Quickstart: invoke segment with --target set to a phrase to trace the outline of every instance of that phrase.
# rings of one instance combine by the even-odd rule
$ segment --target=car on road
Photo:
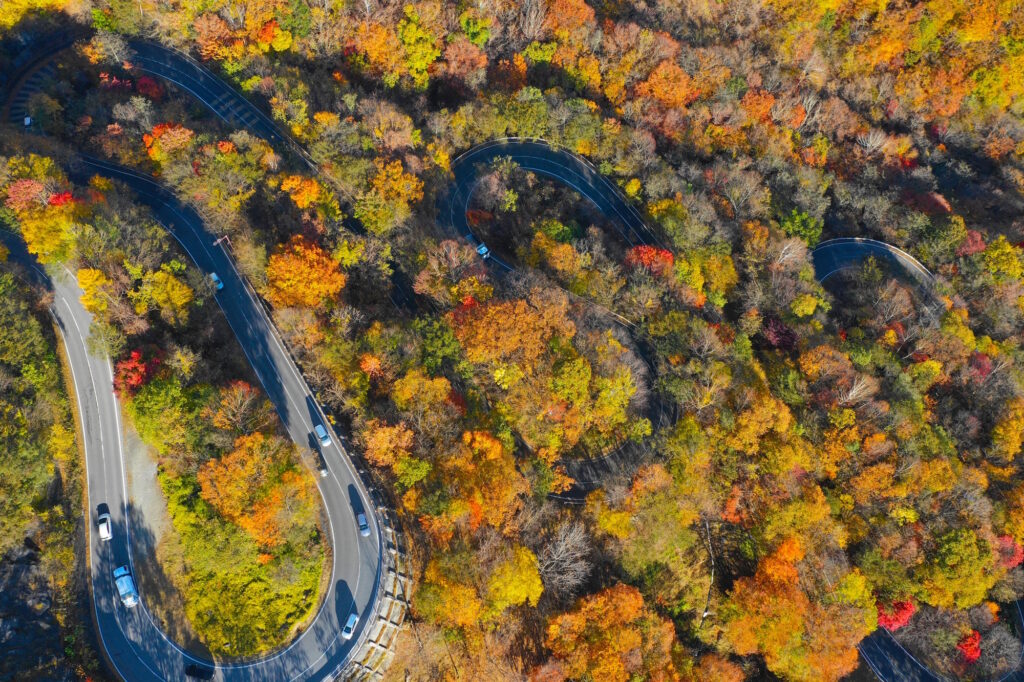
[[[113,575],[122,603],[128,608],[132,608],[138,604],[139,596],[129,566],[125,565],[117,568],[113,571]]]
[[[368,524],[366,515],[361,512],[357,514],[357,523],[361,536],[366,537],[370,537],[370,529]]]
[[[346,640],[351,639],[359,620],[359,617],[357,613],[351,613],[345,625],[342,630],[342,637]]]
[[[105,505],[101,505],[101,511],[97,519],[97,525],[99,537],[101,541],[109,541],[112,537],[112,527],[110,514],[104,511]]]
[[[490,258],[490,249],[473,234],[471,233],[466,237],[474,247],[477,253],[484,259]]]
[[[196,664],[191,664],[185,667],[185,673],[188,678],[206,680],[212,679],[215,673],[215,669],[209,666]]]
[[[332,443],[332,442],[325,428],[322,424],[315,424],[314,431],[316,437],[322,447],[329,447]]]
[[[215,287],[218,291],[223,289],[224,285],[221,279],[217,273],[214,272],[210,274],[210,278],[212,281]]]

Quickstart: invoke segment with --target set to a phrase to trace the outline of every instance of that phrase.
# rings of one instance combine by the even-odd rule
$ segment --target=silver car
[[[109,541],[112,537],[112,531],[111,518],[109,513],[103,513],[98,516],[97,524],[99,537],[101,541]]]
[[[366,537],[370,537],[370,529],[368,524],[366,515],[361,512],[357,514],[357,523],[361,536]]]

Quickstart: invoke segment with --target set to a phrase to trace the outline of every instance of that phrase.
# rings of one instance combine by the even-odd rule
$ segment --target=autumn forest
[[[79,289],[91,354],[111,359],[112,391],[167,517],[141,591],[162,628],[218,664],[278,652],[318,619],[333,566],[355,550],[334,544],[330,500],[317,491],[331,464],[323,442],[295,443],[275,390],[221,312],[231,291],[198,265],[151,200],[81,159],[118,165],[152,180],[216,235],[354,463],[382,500],[408,567],[405,619],[378,672],[386,680],[676,681],[934,679],[892,676],[909,664],[945,679],[998,680],[1022,664],[1024,576],[1024,4],[1019,0],[466,0],[5,0],[0,3],[0,234],[18,242],[47,274]],[[111,675],[91,615],[85,525],[95,531],[84,485],[83,432],[52,294],[0,240],[0,585],[14,585],[29,561],[53,622],[8,658],[2,618],[36,601],[0,598],[0,679],[104,679]],[[147,44],[178,55],[260,112],[223,116],[214,98],[158,72]],[[820,244],[852,236],[891,248],[823,272]]]

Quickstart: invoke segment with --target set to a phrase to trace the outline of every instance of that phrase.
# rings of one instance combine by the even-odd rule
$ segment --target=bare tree
[[[93,49],[107,62],[113,64],[120,64],[131,61],[135,54],[133,50],[129,47],[127,42],[122,36],[103,30],[98,30],[90,42]]]
[[[864,133],[861,133],[856,136],[857,143],[870,154],[877,152],[883,147],[887,139],[885,133],[877,129],[872,129]]]
[[[878,383],[875,378],[867,375],[858,375],[849,386],[840,390],[838,396],[839,403],[845,405],[855,405],[867,401],[878,391]]]
[[[563,600],[571,599],[589,575],[591,568],[589,557],[591,550],[589,537],[583,524],[578,522],[570,522],[559,527],[554,536],[542,549],[539,556],[539,570],[545,587],[556,599]]]
[[[532,41],[540,39],[543,35],[544,23],[547,11],[547,5],[546,0],[525,0],[521,6],[518,21],[520,31],[527,41]]]

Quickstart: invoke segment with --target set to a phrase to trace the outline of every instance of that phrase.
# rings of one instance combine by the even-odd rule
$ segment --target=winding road
[[[453,181],[446,196],[439,201],[440,219],[451,230],[477,246],[482,242],[469,225],[467,215],[473,193],[480,181],[479,167],[500,159],[510,159],[521,168],[554,180],[576,191],[613,222],[626,243],[631,246],[639,244],[661,245],[638,212],[606,177],[584,158],[538,139],[507,138],[483,143],[470,149],[454,159],[452,165]],[[840,272],[860,266],[866,258],[873,257],[894,267],[896,271],[915,284],[929,312],[941,309],[942,305],[935,291],[936,279],[916,258],[893,245],[867,238],[837,238],[820,243],[811,254],[817,280],[823,284]],[[882,627],[858,644],[861,656],[877,677],[885,682],[940,682],[941,678],[932,673]],[[1018,661],[1017,667],[998,682],[1024,682],[1020,666],[1023,661]],[[491,255],[489,259],[500,269],[511,271],[513,267]],[[1018,601],[1014,606],[1018,623],[1024,628],[1024,614]]]
[[[332,446],[322,448],[328,476],[316,478],[326,514],[324,528],[332,547],[330,580],[314,618],[290,645],[272,654],[245,663],[213,663],[187,653],[162,632],[146,606],[146,593],[141,591],[141,605],[129,610],[120,603],[112,575],[115,566],[134,563],[131,550],[133,510],[127,495],[120,409],[114,391],[111,359],[90,354],[86,343],[92,316],[80,304],[81,292],[68,270],[48,276],[14,235],[0,234],[11,250],[10,259],[23,265],[54,293],[53,315],[62,334],[72,372],[76,400],[82,427],[87,475],[90,580],[97,628],[104,653],[122,680],[183,680],[190,665],[208,669],[213,679],[229,681],[308,680],[332,679],[340,673],[371,628],[381,587],[385,538],[374,505],[339,438],[332,432]],[[281,341],[267,313],[222,246],[214,246],[215,235],[208,231],[200,216],[149,177],[102,160],[83,157],[69,169],[70,177],[81,180],[97,173],[126,185],[151,208],[156,219],[174,236],[202,272],[217,272],[225,286],[214,296],[291,438],[303,448],[310,446],[314,424],[331,426]],[[97,505],[108,505],[113,522],[113,539],[101,543],[95,530]],[[362,615],[354,637],[348,640],[341,637],[341,627],[352,612]],[[354,517],[365,510],[372,529],[369,537],[361,537]],[[239,104],[229,96],[218,99],[218,115]]]
[[[90,532],[90,560],[93,597],[103,648],[120,677],[129,680],[181,680],[187,665],[196,662],[162,633],[145,607],[145,593],[139,607],[129,610],[119,604],[111,575],[112,568],[131,560],[130,510],[126,495],[119,406],[113,394],[111,360],[90,355],[85,346],[91,316],[81,307],[79,290],[70,277],[44,275],[18,239],[0,233],[11,248],[11,258],[28,266],[55,291],[53,313],[67,347],[85,439],[90,511],[102,501],[110,505],[115,532],[113,541],[103,544]],[[335,434],[333,446],[325,453],[330,475],[318,481],[329,521],[327,528],[334,551],[331,586],[314,621],[290,646],[268,657],[245,664],[216,666],[215,680],[304,680],[332,678],[343,668],[359,638],[346,642],[339,637],[340,625],[351,610],[370,614],[379,593],[384,539],[375,513],[368,514],[374,529],[370,538],[360,538],[354,525],[354,506],[372,510],[364,487]],[[204,272],[218,272],[226,286],[215,297],[293,440],[306,447],[314,424],[326,422],[309,389],[279,339],[265,311],[224,250],[212,246],[213,238],[198,215],[146,176],[97,159],[84,159],[75,173],[97,173],[126,184],[148,205]],[[615,224],[627,245],[658,244],[659,240],[614,184],[583,158],[539,140],[509,139],[491,141],[468,150],[453,161],[453,186],[440,206],[440,220],[476,245],[480,243],[468,224],[465,212],[478,182],[477,165],[508,157],[524,169],[555,180],[577,191]],[[193,95],[226,123],[242,126],[278,146],[290,149],[315,171],[315,162],[261,110],[189,56],[155,44],[132,41],[137,69],[165,80]],[[935,281],[919,262],[893,246],[871,240],[841,239],[822,243],[811,255],[820,281],[873,255],[891,261],[929,293]],[[887,632],[881,629],[860,643],[861,654],[880,680],[937,680]],[[493,257],[494,266],[511,271],[511,266]]]
[[[114,391],[111,359],[91,355],[86,348],[91,316],[80,303],[81,292],[69,271],[43,280],[54,292],[53,312],[67,349],[83,432],[87,474],[91,579],[97,626],[104,649],[117,673],[125,680],[181,680],[189,664],[210,664],[183,651],[162,632],[146,607],[144,591],[140,606],[128,610],[120,604],[111,572],[117,565],[132,564],[132,507],[127,496],[120,410]],[[346,663],[359,638],[344,641],[339,633],[350,612],[372,613],[381,577],[382,534],[361,482],[335,434],[332,446],[323,450],[329,476],[316,478],[326,513],[325,529],[334,552],[330,581],[316,617],[292,644],[274,654],[246,664],[216,666],[216,680],[313,680],[333,677]],[[272,323],[225,251],[214,245],[199,216],[145,176],[89,158],[75,171],[101,175],[128,185],[152,209],[156,218],[179,242],[203,272],[217,272],[225,285],[215,298],[293,441],[307,448],[314,423],[330,427],[273,328]],[[95,532],[95,508],[102,503],[109,505],[114,531],[112,541],[100,542]],[[21,241],[4,233],[13,260],[26,265],[42,279],[42,272]],[[373,533],[361,538],[355,523],[356,511],[368,511]]]

